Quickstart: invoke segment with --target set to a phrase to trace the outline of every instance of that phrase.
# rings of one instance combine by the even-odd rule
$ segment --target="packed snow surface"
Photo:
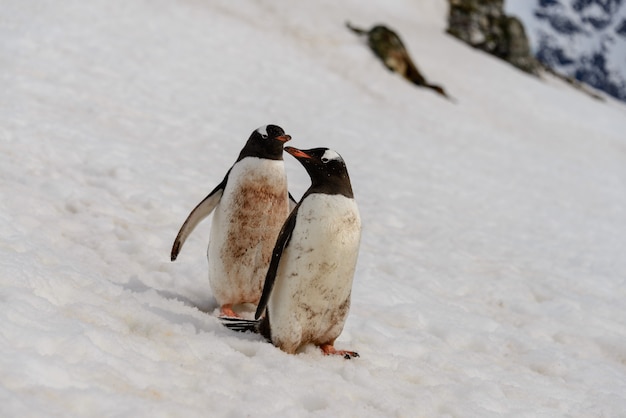
[[[597,101],[553,79],[538,80],[444,34],[447,5],[443,0],[318,2],[198,0],[68,0],[63,2],[4,0],[0,41],[0,416],[87,416],[203,417],[207,416],[590,417],[623,417],[626,399],[626,107],[612,100]],[[226,330],[215,317],[217,305],[208,286],[206,252],[211,222],[200,223],[173,264],[169,260],[170,247],[180,226],[193,207],[221,181],[253,129],[269,123],[281,125],[297,148],[328,147],[340,153],[348,165],[363,224],[361,250],[354,282],[352,309],[336,348],[359,351],[360,358],[325,357],[313,346],[296,355],[287,355],[255,335]],[[451,92],[454,102],[412,85],[384,68],[361,40],[344,27],[345,20],[366,28],[381,21],[398,31],[426,77]],[[308,188],[308,176],[295,159],[285,153],[290,189],[297,199]]]

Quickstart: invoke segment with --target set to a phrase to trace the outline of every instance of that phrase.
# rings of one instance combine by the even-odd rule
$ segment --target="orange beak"
[[[283,149],[293,156],[297,158],[302,158],[309,159],[313,158],[311,156],[296,148],[292,147],[286,147]]]
[[[291,140],[291,136],[286,134],[284,135],[283,135],[276,137],[276,139],[284,143],[290,140]]]

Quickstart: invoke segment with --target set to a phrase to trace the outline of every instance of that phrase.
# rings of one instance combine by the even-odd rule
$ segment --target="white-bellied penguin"
[[[326,354],[338,354],[348,358],[359,356],[354,351],[335,350],[334,343],[342,331],[349,311],[352,285],[360,243],[361,221],[345,163],[339,154],[327,148],[301,150],[291,147],[284,147],[286,151],[300,161],[307,171],[311,179],[311,185],[284,223],[276,242],[255,317],[259,322],[240,320],[222,322],[228,327],[239,331],[248,330],[259,332],[275,345],[287,353],[294,353],[306,344],[315,344]]]
[[[281,228],[290,211],[290,200],[283,158],[283,144],[291,139],[278,125],[267,125],[253,131],[232,167],[228,171],[222,181],[193,209],[180,229],[171,249],[171,261],[176,259],[186,239],[199,222],[214,211],[207,253],[209,268],[209,280],[212,292],[220,307],[220,316],[237,317],[233,305],[248,303],[257,304],[262,293],[263,281],[268,268],[274,244]]]

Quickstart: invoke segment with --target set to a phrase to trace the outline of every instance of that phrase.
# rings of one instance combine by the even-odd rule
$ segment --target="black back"
[[[255,157],[276,160],[283,160],[283,149],[284,143],[288,141],[291,137],[285,134],[284,130],[280,127],[276,125],[267,125],[252,132],[248,140],[239,155],[237,162],[247,157]]]

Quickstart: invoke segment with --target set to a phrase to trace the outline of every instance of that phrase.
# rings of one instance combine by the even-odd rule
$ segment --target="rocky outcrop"
[[[503,8],[503,0],[449,0],[450,7],[449,11],[447,32],[474,47],[483,50],[508,62],[526,72],[536,74],[539,67],[537,61],[532,55],[527,37],[522,23],[518,18],[505,15]]]

